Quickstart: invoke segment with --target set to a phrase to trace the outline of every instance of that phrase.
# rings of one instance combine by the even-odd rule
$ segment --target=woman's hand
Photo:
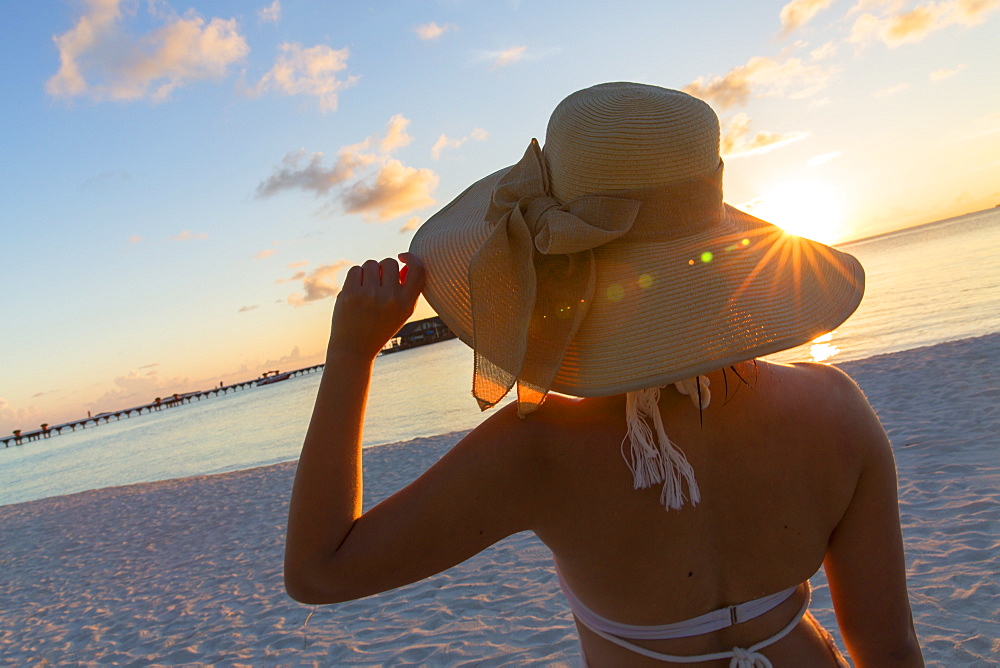
[[[372,360],[412,314],[424,282],[424,268],[418,259],[410,253],[401,253],[398,258],[405,264],[401,271],[396,261],[390,258],[380,261],[368,260],[363,265],[351,267],[336,301],[333,313],[331,335],[328,354],[356,354]]]
[[[404,252],[399,258],[407,265],[401,275],[396,260],[371,261],[351,268],[335,304],[327,361],[297,470],[290,504],[285,556],[286,587],[292,596],[302,601],[317,602],[328,599],[323,584],[330,576],[333,557],[361,514],[363,493],[361,457],[362,427],[373,362],[382,347],[399,329],[411,314],[423,284],[423,267],[413,255]]]
[[[512,436],[510,430],[525,427],[511,410],[500,411],[415,482],[363,515],[362,435],[365,406],[375,356],[410,316],[424,280],[424,269],[415,256],[402,253],[403,273],[394,260],[371,261],[350,270],[334,309],[330,346],[314,409],[297,468],[289,508],[284,567],[286,591],[296,600],[314,605],[365,596],[417,580],[459,563],[504,537],[527,528],[539,491],[546,488],[537,477],[545,467],[539,464],[537,443],[522,435]]]

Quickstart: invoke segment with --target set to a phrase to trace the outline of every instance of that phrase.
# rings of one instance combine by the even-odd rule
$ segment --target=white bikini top
[[[657,625],[636,625],[619,623],[608,619],[589,609],[571,590],[557,567],[556,571],[559,582],[573,614],[580,623],[597,635],[613,643],[638,654],[662,661],[682,663],[690,663],[720,659],[730,659],[730,668],[772,668],[771,662],[758,651],[782,639],[794,629],[808,608],[810,596],[807,580],[807,593],[805,602],[793,619],[778,633],[747,648],[734,647],[730,650],[716,653],[688,656],[669,655],[644,648],[628,640],[657,640],[690,637],[720,630],[755,618],[775,608],[793,595],[797,586],[747,602],[715,610],[691,619],[669,624]]]

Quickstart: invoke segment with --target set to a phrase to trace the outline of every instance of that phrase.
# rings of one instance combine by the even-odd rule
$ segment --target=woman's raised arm
[[[293,598],[304,601],[314,598],[309,590],[317,569],[323,568],[324,556],[333,554],[348,535],[362,508],[361,446],[364,411],[374,360],[384,344],[392,337],[412,314],[423,283],[423,267],[406,253],[399,258],[408,264],[402,281],[397,262],[388,258],[380,263],[372,260],[349,270],[335,304],[325,367],[313,413],[297,469],[290,503],[284,564],[286,589]]]
[[[529,428],[518,420],[512,406],[495,413],[412,484],[362,515],[362,423],[373,362],[380,349],[411,315],[423,281],[423,269],[412,255],[402,254],[408,273],[402,281],[395,260],[370,261],[350,270],[335,307],[327,362],[295,477],[290,505],[285,554],[285,586],[290,596],[303,603],[330,603],[365,596],[427,577],[464,560],[511,533],[527,528],[532,489],[536,487],[537,453],[524,433]]]

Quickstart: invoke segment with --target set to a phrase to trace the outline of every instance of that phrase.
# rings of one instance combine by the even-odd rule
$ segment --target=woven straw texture
[[[624,238],[593,248],[597,281],[584,318],[565,351],[551,386],[540,388],[578,396],[604,396],[674,382],[806,342],[838,326],[855,310],[863,294],[864,272],[854,257],[813,241],[786,234],[778,228],[725,205],[721,218],[708,226],[690,225],[672,215],[658,240]],[[556,109],[550,121],[544,152],[550,196],[565,204],[580,196],[672,184],[719,171],[718,122],[708,105],[682,93],[633,84],[607,84],[573,94]],[[426,299],[447,324],[468,346],[492,333],[474,330],[469,264],[495,228],[486,219],[493,191],[510,167],[477,182],[429,220],[416,232],[410,248],[427,265]],[[487,276],[494,292],[490,303],[502,304],[516,279],[499,270]],[[507,354],[487,361],[517,378],[521,371]],[[550,313],[555,318],[577,306],[566,301]],[[685,233],[672,234],[671,224]]]

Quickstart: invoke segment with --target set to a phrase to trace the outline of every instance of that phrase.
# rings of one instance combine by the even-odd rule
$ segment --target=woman
[[[879,422],[856,384],[831,366],[775,364],[754,358],[803,343],[839,325],[856,308],[863,290],[863,271],[853,257],[782,231],[723,204],[718,120],[708,105],[683,93],[637,84],[605,84],[574,93],[559,105],[549,121],[544,152],[533,139],[520,162],[477,182],[417,231],[402,273],[393,259],[351,268],[335,305],[325,373],[298,468],[290,508],[285,567],[287,590],[299,602],[327,603],[362,597],[424,578],[455,565],[512,533],[532,529],[553,552],[561,584],[577,620],[585,663],[596,666],[660,664],[756,666],[835,666],[844,661],[807,609],[809,577],[825,564],[842,636],[857,666],[923,665],[909,610],[891,449]],[[372,362],[383,345],[410,316],[421,289],[442,318],[475,352],[474,394],[483,409],[494,405],[516,384],[518,401],[497,411],[415,482],[362,515],[361,431]]]

